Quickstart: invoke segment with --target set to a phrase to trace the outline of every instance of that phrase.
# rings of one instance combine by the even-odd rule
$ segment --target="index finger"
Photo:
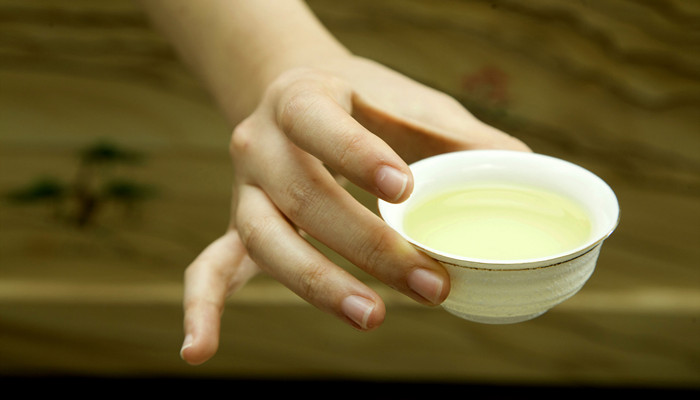
[[[354,95],[351,88],[334,77],[315,77],[300,79],[285,87],[275,107],[275,118],[281,129],[292,142],[314,156],[358,186],[387,201],[398,202],[405,200],[413,189],[413,179],[409,167],[395,151],[380,138],[368,130],[351,116]]]

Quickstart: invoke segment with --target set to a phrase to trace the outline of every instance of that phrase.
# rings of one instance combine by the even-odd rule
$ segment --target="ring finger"
[[[308,302],[325,311],[335,315],[359,329],[368,330],[380,325],[385,316],[385,307],[381,299],[377,294],[346,271],[334,264],[304,239],[280,212],[260,188],[252,185],[243,185],[239,190],[238,206],[236,216],[239,234],[251,258],[266,272],[282,283]]]

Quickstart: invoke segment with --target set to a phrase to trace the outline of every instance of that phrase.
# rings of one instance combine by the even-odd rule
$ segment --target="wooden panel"
[[[103,138],[146,156],[140,164],[124,164],[100,173],[155,187],[157,194],[126,214],[122,204],[106,203],[86,230],[55,217],[74,208],[55,209],[51,204],[0,204],[0,374],[59,373],[156,376],[270,377],[442,380],[472,383],[518,383],[700,387],[700,131],[700,3],[641,1],[530,2],[461,0],[309,1],[310,5],[333,32],[355,52],[377,60],[456,97],[481,119],[527,141],[535,150],[577,162],[602,176],[617,192],[622,208],[622,224],[605,246],[595,274],[580,294],[536,320],[511,326],[479,325],[459,320],[442,311],[418,306],[340,261],[386,296],[389,314],[385,326],[370,334],[357,333],[300,301],[280,285],[261,276],[234,297],[224,318],[221,354],[198,369],[185,366],[177,356],[181,338],[181,271],[203,246],[226,227],[231,173],[227,152],[228,128],[203,92],[131,2],[1,0],[0,5],[0,191],[6,193],[50,176],[64,183],[73,182],[78,170],[77,152]],[[373,199],[355,190],[356,195],[371,207]]]

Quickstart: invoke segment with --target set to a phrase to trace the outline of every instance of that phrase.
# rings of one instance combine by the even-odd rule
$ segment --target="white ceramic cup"
[[[444,265],[451,277],[451,292],[442,306],[450,313],[472,321],[499,324],[520,322],[537,317],[577,293],[593,273],[602,243],[616,228],[619,218],[619,205],[613,190],[599,177],[578,165],[553,157],[534,153],[500,150],[471,150],[443,154],[418,161],[410,166],[414,179],[414,188],[410,197],[402,203],[394,204],[379,200],[378,206],[381,217],[408,241]],[[423,245],[405,233],[403,227],[404,214],[416,203],[431,195],[471,182],[499,182],[526,185],[567,196],[582,205],[591,218],[591,234],[583,244],[564,252],[533,259],[511,260],[492,260],[462,257]]]

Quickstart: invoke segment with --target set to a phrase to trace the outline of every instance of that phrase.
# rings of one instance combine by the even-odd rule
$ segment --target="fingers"
[[[220,321],[226,299],[228,295],[239,288],[259,271],[256,265],[246,256],[246,252],[239,239],[237,232],[232,230],[208,246],[185,271],[184,318],[185,339],[180,354],[183,359],[193,365],[199,365],[211,358],[217,351],[219,343]]]
[[[371,131],[378,132],[383,140],[409,163],[434,155],[454,151],[480,149],[502,149],[518,151],[531,151],[528,146],[518,139],[477,119],[452,98],[443,95],[426,102],[434,108],[426,111],[419,107],[411,108],[422,110],[420,117],[410,117],[397,112],[391,112],[388,108],[369,101],[359,96],[355,96],[353,107],[353,115],[356,120]]]
[[[261,268],[310,303],[361,330],[370,330],[380,325],[385,317],[385,305],[377,294],[346,271],[331,262],[299,234],[300,230],[320,241],[356,265],[395,289],[424,304],[437,305],[449,294],[449,276],[439,263],[417,250],[343,189],[325,167],[330,169],[376,196],[390,202],[404,201],[413,190],[413,178],[404,159],[412,161],[441,152],[478,148],[510,148],[527,150],[526,146],[499,131],[478,122],[454,102],[445,101],[443,96],[427,96],[423,90],[406,90],[405,81],[393,91],[386,90],[385,76],[362,88],[382,93],[391,92],[391,96],[369,96],[373,99],[389,99],[378,106],[363,101],[346,82],[316,72],[296,71],[277,79],[255,112],[235,129],[231,143],[231,152],[236,168],[237,181],[231,231],[208,247],[186,271],[185,314],[185,340],[180,354],[190,364],[199,364],[209,359],[218,350],[220,319],[227,294],[239,287]],[[414,99],[408,107],[402,105],[407,98]]]
[[[315,73],[305,73],[292,83],[285,82],[283,92],[278,95],[274,110],[277,124],[290,140],[360,187],[381,198],[391,202],[399,202],[405,200],[411,192],[413,183],[410,170],[406,164],[384,141],[361,125],[351,116],[353,91],[349,87],[339,80]]]
[[[255,143],[247,147],[247,154],[238,154],[243,158],[249,157],[257,159],[264,168],[251,169],[249,178],[268,195],[273,207],[277,208],[291,223],[383,282],[422,303],[432,305],[441,303],[449,291],[449,278],[443,267],[437,262],[414,248],[372,212],[360,204],[347,192],[340,187],[335,180],[314,157],[292,146],[286,148],[274,145],[273,135],[261,135]],[[278,242],[265,244],[269,247],[253,242],[261,253],[266,248],[280,249]],[[237,218],[250,218],[250,213],[243,213],[240,203]],[[266,263],[271,266],[283,265],[282,260],[270,260]],[[246,247],[253,258],[258,261],[253,255],[254,251],[247,242]],[[239,230],[244,231],[237,220]],[[305,261],[299,256],[300,263]],[[272,257],[272,253],[263,256]]]
[[[358,329],[365,330],[373,329],[382,323],[385,313],[385,307],[380,297],[373,291],[343,269],[335,265],[299,235],[259,187],[247,185],[241,187],[236,218],[241,238],[249,254],[262,269],[307,301],[322,310],[335,315]]]

